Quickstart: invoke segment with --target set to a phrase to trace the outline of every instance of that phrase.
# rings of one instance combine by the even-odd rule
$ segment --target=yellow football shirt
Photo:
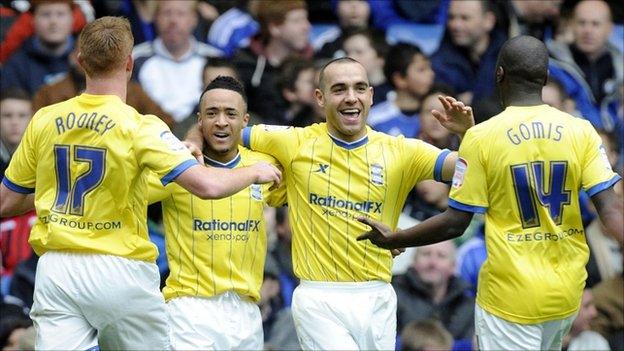
[[[227,198],[216,200],[203,200],[193,195],[175,183],[164,186],[154,177],[150,179],[149,195],[150,202],[162,202],[167,254],[170,271],[163,292],[167,300],[183,296],[197,296],[210,297],[229,291],[234,291],[255,301],[259,301],[267,247],[266,228],[263,212],[265,204],[275,207],[284,205],[286,198],[284,182],[279,188],[269,191],[270,184],[255,184]],[[207,160],[210,166],[233,168],[247,166],[263,161],[278,165],[273,157],[246,149],[240,146],[238,155],[231,161],[225,164]]]
[[[32,118],[6,172],[3,182],[8,188],[21,193],[35,193],[35,205],[38,218],[32,229],[29,241],[38,256],[49,250],[73,251],[116,255],[138,260],[155,261],[157,248],[148,239],[146,219],[147,197],[147,169],[154,171],[165,185],[183,171],[198,163],[161,120],[154,116],[143,116],[116,96],[83,94],[70,100],[40,109]]]
[[[502,113],[470,129],[462,142],[450,195],[449,206],[461,210],[485,214],[485,239],[488,256],[479,274],[477,302],[486,311],[512,322],[529,324],[564,318],[573,314],[579,307],[586,278],[585,266],[589,255],[579,208],[579,191],[582,187],[591,196],[613,185],[621,178],[612,171],[601,144],[601,139],[589,123],[545,105],[525,107],[509,107]]]
[[[393,137],[367,128],[367,135],[359,141],[347,143],[329,135],[326,124],[322,123],[303,128],[293,128],[260,125],[244,129],[243,140],[246,146],[275,156],[285,169],[290,223],[293,233],[292,247],[294,271],[299,278],[304,280],[337,282],[390,281],[392,260],[390,251],[379,248],[367,241],[356,241],[357,236],[369,229],[354,218],[358,216],[367,216],[395,227],[408,194],[418,181],[426,179],[440,179],[443,162],[450,151],[442,151],[420,140]]]

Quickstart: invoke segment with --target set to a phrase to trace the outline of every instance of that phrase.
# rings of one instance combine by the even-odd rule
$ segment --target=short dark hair
[[[343,43],[348,39],[352,37],[357,35],[361,35],[367,38],[369,42],[371,47],[376,51],[378,57],[386,57],[390,46],[387,42],[384,35],[381,31],[374,28],[349,27],[344,30],[344,34],[342,35]]]
[[[419,47],[405,42],[401,42],[394,45],[390,48],[386,57],[383,69],[384,74],[388,82],[396,89],[392,77],[394,73],[399,73],[403,76],[406,76],[407,70],[413,59],[417,55],[422,55],[423,57],[428,59]]]
[[[434,83],[430,89],[425,96],[426,97],[427,97],[433,94],[438,95],[450,96],[454,96],[456,94],[455,90],[452,86],[442,83]]]
[[[280,92],[284,89],[295,91],[295,84],[300,73],[305,70],[315,68],[314,62],[311,60],[301,58],[293,57],[288,57],[282,64],[278,78],[276,84]]]
[[[0,91],[0,102],[5,100],[6,99],[13,99],[20,100],[31,101],[31,96],[25,91],[23,89],[12,87],[13,88],[4,89]]]
[[[502,67],[507,78],[512,83],[532,89],[541,89],[546,82],[548,74],[548,52],[543,42],[531,36],[523,35],[508,40],[501,48],[496,67]]]
[[[235,78],[227,76],[218,76],[208,84],[202,93],[199,100],[200,106],[204,95],[210,90],[217,89],[224,89],[233,91],[238,93],[243,99],[247,106],[247,98],[243,84]]]
[[[323,65],[320,70],[319,75],[319,88],[323,90],[324,80],[324,74],[327,67],[333,64],[342,63],[357,63],[361,65],[362,64],[358,61],[352,58],[348,57],[344,56],[346,57],[342,57],[334,59],[333,59]]]
[[[224,67],[232,69],[238,76],[238,71],[236,67],[232,62],[232,61],[226,58],[222,57],[208,57],[204,66],[201,73],[205,73],[206,70],[211,68],[218,67]]]

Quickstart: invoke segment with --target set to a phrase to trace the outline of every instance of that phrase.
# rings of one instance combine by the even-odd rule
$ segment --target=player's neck
[[[544,104],[540,94],[525,94],[522,93],[518,94],[511,94],[507,96],[504,102],[505,108],[511,106],[534,106]]]
[[[227,164],[233,160],[235,159],[238,154],[238,148],[234,147],[233,149],[225,153],[221,153],[211,149],[207,148],[204,149],[204,155],[212,161],[215,161],[222,164]]]
[[[126,102],[127,88],[127,82],[126,78],[118,74],[118,75],[107,77],[99,77],[93,78],[86,76],[86,86],[85,93],[95,95],[114,95],[119,97],[122,101]]]

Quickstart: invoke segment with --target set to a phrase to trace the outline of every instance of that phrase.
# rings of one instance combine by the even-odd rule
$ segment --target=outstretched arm
[[[623,208],[624,206],[622,200],[615,192],[612,187],[609,188],[598,193],[591,197],[592,202],[596,208],[601,221],[607,230],[607,233],[617,240],[620,246],[624,247],[624,221]]]
[[[25,213],[34,209],[34,194],[25,194],[13,191],[3,184],[0,184],[0,217],[2,218],[19,215]]]
[[[370,226],[371,230],[359,236],[356,240],[369,240],[374,244],[382,248],[391,249],[415,246],[422,246],[432,244],[451,239],[462,235],[472,220],[473,213],[456,210],[450,207],[446,211],[430,218],[412,227],[394,233],[385,225],[379,222],[363,217],[358,218],[359,221]]]

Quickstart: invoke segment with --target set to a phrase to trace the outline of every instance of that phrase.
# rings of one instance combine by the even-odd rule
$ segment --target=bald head
[[[498,57],[497,68],[497,83],[505,78],[517,85],[525,86],[528,88],[541,88],[546,82],[548,67],[548,52],[543,42],[531,36],[518,36],[507,41],[503,46]],[[498,71],[499,67],[502,67],[504,78]]]
[[[593,60],[604,51],[607,45],[613,26],[611,11],[608,4],[604,1],[594,0],[586,0],[578,3],[574,10],[574,15],[572,23],[572,30],[574,37],[574,43],[579,50],[587,55]]]

